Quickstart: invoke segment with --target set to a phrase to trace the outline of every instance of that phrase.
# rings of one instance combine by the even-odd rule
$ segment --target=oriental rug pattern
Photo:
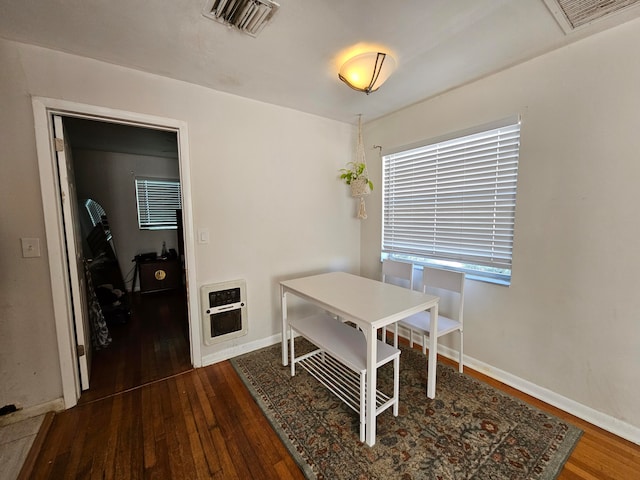
[[[281,365],[280,344],[234,358],[232,363],[271,423],[308,478],[327,479],[497,479],[555,479],[582,433],[579,429],[470,377],[447,365],[437,364],[437,397],[432,400],[426,397],[426,358],[420,351],[402,348],[400,370],[400,408],[398,417],[394,417],[390,408],[378,416],[376,443],[372,448],[359,442],[359,423],[357,415],[302,368],[297,366],[295,378],[290,376],[290,369]],[[389,392],[392,380],[392,364],[378,369],[378,386]],[[296,353],[300,354],[312,347],[305,339],[297,338]]]

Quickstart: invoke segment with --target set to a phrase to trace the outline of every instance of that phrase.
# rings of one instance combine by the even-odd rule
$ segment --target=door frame
[[[65,408],[70,408],[76,405],[81,393],[78,370],[71,292],[69,282],[64,234],[64,225],[60,200],[60,192],[53,133],[53,115],[88,119],[175,132],[177,136],[182,200],[188,315],[191,363],[195,367],[202,367],[201,336],[196,280],[195,244],[191,195],[189,150],[187,124],[179,120],[44,97],[33,96],[32,100],[38,161],[53,304],[53,311],[60,364],[62,392]]]

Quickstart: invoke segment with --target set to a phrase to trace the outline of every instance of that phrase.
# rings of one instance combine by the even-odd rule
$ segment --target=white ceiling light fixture
[[[207,1],[202,13],[206,17],[235,28],[255,38],[272,18],[278,9],[280,5],[269,0],[207,0]]]
[[[395,69],[396,65],[395,59],[390,55],[386,53],[372,51],[358,54],[345,61],[341,67],[338,76],[342,81],[355,90],[369,94],[377,90],[389,77]]]

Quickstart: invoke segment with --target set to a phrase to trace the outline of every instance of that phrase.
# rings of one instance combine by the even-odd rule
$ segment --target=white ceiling
[[[620,23],[638,15],[638,8],[612,16],[566,35],[542,0],[279,0],[280,9],[256,39],[206,18],[202,14],[205,0],[0,0],[0,37],[59,50],[182,80],[214,89],[354,124],[359,113],[368,121],[549,51],[588,35]],[[396,57],[398,68],[385,85],[369,96],[352,90],[337,79],[340,56],[360,41],[383,45]]]

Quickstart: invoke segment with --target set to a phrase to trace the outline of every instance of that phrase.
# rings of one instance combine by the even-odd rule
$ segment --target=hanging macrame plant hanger
[[[359,202],[357,214],[357,219],[366,219],[367,215],[365,205],[365,201],[364,197],[370,194],[371,192],[369,184],[369,180],[362,134],[361,115],[359,115],[358,122],[358,132],[356,150],[356,165],[363,164],[364,168],[363,172],[355,179],[351,183],[351,189],[352,197],[359,198]]]

